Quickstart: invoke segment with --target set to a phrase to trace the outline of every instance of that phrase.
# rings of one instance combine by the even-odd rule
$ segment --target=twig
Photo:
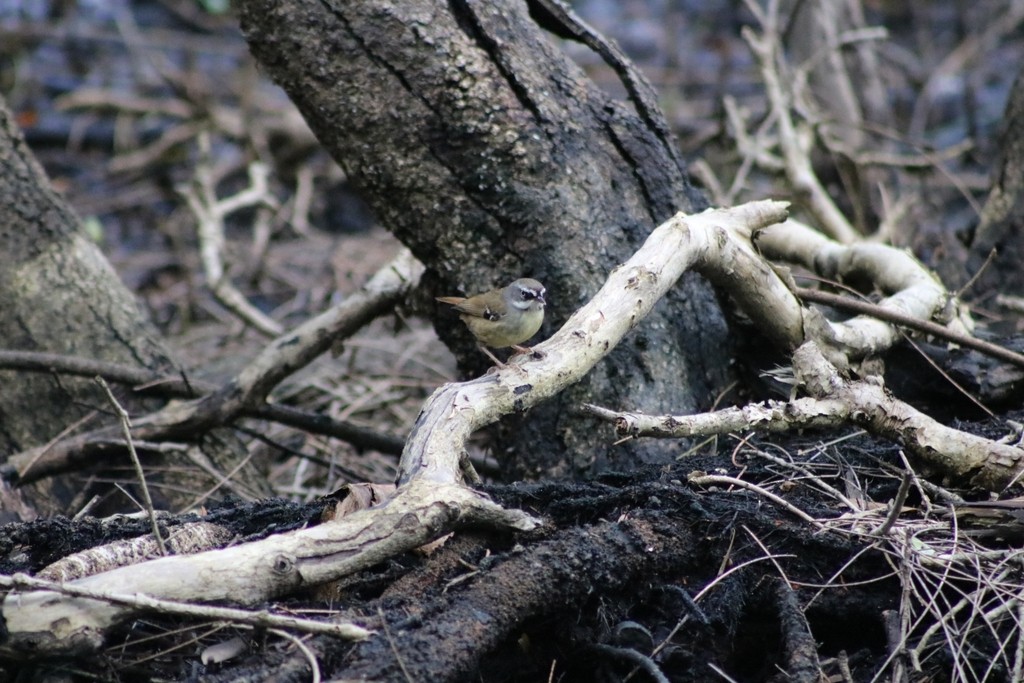
[[[797,288],[794,293],[802,299],[869,316],[951,341],[959,345],[974,349],[986,355],[1000,359],[1024,369],[1024,356],[1003,347],[951,330],[944,326],[870,303],[855,300],[851,298],[806,288]]]
[[[113,394],[108,384],[100,377],[96,377],[95,381],[106,393],[108,400],[118,416],[123,436],[139,483],[145,509],[150,521],[154,537],[161,555],[167,555],[167,547],[161,534],[156,514],[143,469],[132,438],[130,418],[126,410],[122,407]]]
[[[197,394],[190,387],[206,392],[214,390],[216,385],[200,381],[188,382],[173,376],[159,374],[148,369],[89,358],[52,353],[10,350],[0,350],[0,368],[36,372],[54,372],[73,376],[92,377],[99,376],[110,382],[135,386],[148,385],[146,389],[154,389],[155,393],[173,398],[193,397]]]
[[[870,534],[877,536],[883,536],[887,535],[900,516],[904,502],[905,502],[912,482],[912,476],[909,472],[905,472],[901,480],[900,486],[894,499],[890,510],[886,518],[880,526]]]
[[[706,665],[713,671],[721,677],[727,683],[738,683],[738,681],[729,675],[723,670],[718,666],[712,662],[707,662]]]
[[[389,455],[399,455],[402,451],[405,442],[404,438],[395,436],[316,413],[300,410],[289,406],[273,404],[266,404],[253,409],[244,409],[241,414],[282,424],[314,433],[339,439],[351,444],[361,450],[373,450]]]
[[[965,154],[973,149],[976,143],[971,139],[966,139],[934,152],[923,152],[915,154],[903,154],[885,151],[867,151],[857,152],[855,157],[858,164],[868,166],[892,166],[911,169],[931,168],[941,161],[952,160]]]
[[[931,517],[932,511],[932,503],[929,495],[920,477],[918,477],[913,467],[907,458],[904,451],[901,448],[898,453],[901,462],[903,466],[903,472],[910,476],[912,483],[917,490],[921,500],[921,504],[924,509],[924,513],[923,517],[926,519]]]
[[[1024,628],[1019,626],[1017,629],[1017,640],[1015,646],[1011,680],[1024,680]],[[1019,623],[1024,623],[1024,601],[1019,601],[1017,608],[1017,619]]]
[[[265,628],[287,628],[305,632],[332,636],[348,640],[363,640],[375,632],[350,623],[328,623],[271,613],[266,611],[254,611],[194,604],[155,598],[139,593],[130,595],[109,593],[81,588],[68,584],[41,580],[19,573],[9,576],[0,574],[0,587],[11,589],[15,588],[52,591],[75,597],[85,598],[127,606],[139,609],[172,615],[237,622]]]
[[[700,475],[688,477],[688,482],[701,486],[711,486],[715,485],[734,486],[752,491],[764,497],[785,509],[800,519],[814,526],[820,530],[826,529],[820,522],[779,496],[755,484],[733,477],[718,475]]]
[[[71,434],[97,416],[99,411],[92,411],[80,419],[69,425],[40,448],[30,451],[30,457],[24,458],[21,468],[11,467],[11,460],[16,456],[10,456],[6,466],[0,466],[0,472],[4,478],[11,478],[12,473],[20,477],[22,473],[33,470],[39,462],[45,459],[53,450],[58,449],[60,444]]]
[[[390,647],[402,672],[407,683],[415,683],[405,666],[404,661],[390,632],[387,622],[386,616],[381,608],[378,608],[378,615],[381,621],[382,629]]]
[[[753,429],[768,432],[783,432],[798,429],[809,429],[836,426],[844,421],[848,408],[840,402],[820,401],[816,399],[799,398],[792,401],[766,401],[762,404],[752,404],[740,407],[730,407],[707,413],[692,415],[662,416],[631,412],[620,412],[589,404],[581,406],[582,410],[606,422],[614,422],[617,436],[627,438],[649,437],[660,438],[682,438],[713,435]]]
[[[271,628],[268,632],[291,641],[296,647],[305,657],[310,665],[312,683],[320,683],[321,679],[321,674],[316,656],[302,640],[295,636],[282,630]]]
[[[787,586],[792,586],[792,582],[776,558],[772,554],[768,547],[762,541],[751,529],[744,524],[742,528],[753,541],[761,550],[765,558],[770,558],[771,563],[775,568],[779,576]]]
[[[903,333],[903,338],[929,366],[958,392],[991,418],[995,417],[992,411],[953,378],[932,358],[920,348],[910,335]],[[856,303],[876,306],[879,311],[884,311],[903,320],[915,321],[919,323],[931,323],[919,316],[907,315],[897,308],[871,303],[857,290],[833,279],[823,278],[813,278],[847,291],[854,297],[862,297],[858,299],[851,299]],[[960,334],[949,327],[941,326],[945,333],[941,336],[955,336],[978,342],[972,335]],[[801,291],[807,291],[812,292],[811,297],[818,293],[828,295],[829,293],[816,290],[797,290],[798,297]],[[866,314],[884,320],[884,313],[874,314]],[[833,304],[837,308],[842,308],[841,304]],[[913,327],[913,322],[904,326]],[[952,299],[956,299],[958,295],[951,295]]]
[[[268,337],[276,337],[284,331],[281,325],[254,307],[235,287],[226,274],[223,263],[224,233],[224,220],[226,216],[242,208],[275,204],[267,183],[269,168],[263,164],[255,162],[249,165],[250,186],[236,194],[223,199],[217,199],[215,184],[209,164],[210,141],[208,135],[204,133],[199,135],[199,144],[204,158],[196,169],[194,185],[183,185],[178,189],[196,218],[201,259],[211,291],[218,300],[244,322]]]
[[[922,350],[909,334],[901,333],[903,338],[918,354],[927,363],[947,382],[959,393],[990,417],[995,417],[991,411],[966,389],[949,375],[938,363]],[[845,300],[876,306],[879,311],[889,312],[903,320],[908,319],[919,322],[930,322],[920,316],[906,315],[898,307],[888,306],[872,303],[858,290],[832,278],[804,276],[848,292],[854,298]],[[949,326],[942,326],[946,336],[953,335],[974,339],[973,335],[959,334]],[[830,294],[819,290],[801,290],[797,289],[796,292],[799,297],[801,292],[810,291],[812,297],[817,293]],[[884,320],[884,314],[875,315],[868,313],[869,316]],[[949,294],[951,301],[958,299],[959,294]],[[842,304],[834,304],[835,308],[842,308]],[[908,328],[913,324],[907,324]]]
[[[889,580],[891,575],[870,578],[863,581],[845,581],[841,584],[834,583],[841,576],[863,556],[877,550],[878,546],[878,540],[862,547],[850,557],[821,584],[812,584],[804,582],[795,582],[797,586],[819,589],[804,604],[805,611],[809,609],[820,596],[824,594],[825,590],[840,585],[844,590],[848,590],[852,587]]]
[[[791,558],[796,556],[789,554],[782,555],[771,555],[755,558],[736,565],[725,571],[721,572],[691,599],[695,604],[705,596],[716,586],[722,582],[730,575],[754,564],[765,561],[773,561],[778,558]],[[689,618],[689,614],[685,614],[663,640],[652,650],[651,657],[655,657],[663,649],[668,645]]]
[[[826,482],[813,472],[797,463],[774,456],[760,449],[752,449],[751,452],[758,457],[775,463],[781,466],[791,468],[816,484],[824,491],[837,499],[853,511],[857,510],[858,506],[844,494],[837,489]]]
[[[299,368],[303,367],[336,343],[380,315],[388,311],[417,284],[425,268],[406,249],[402,249],[392,261],[378,271],[360,290],[337,305],[274,340],[232,381],[200,400],[177,408],[171,407],[149,417],[149,423],[159,430],[194,430],[203,428],[227,416],[239,414],[242,410],[262,404],[273,387]]]
[[[57,372],[70,375],[90,377],[99,376],[108,382],[130,385],[138,392],[173,398],[200,399],[219,390],[223,386],[196,379],[162,375],[146,369],[87,358],[50,353],[0,350],[0,368],[23,370],[34,372]],[[243,408],[239,416],[256,418],[343,440],[360,449],[369,449],[392,455],[400,454],[405,440],[319,413],[314,413],[286,405],[266,403],[252,408]]]

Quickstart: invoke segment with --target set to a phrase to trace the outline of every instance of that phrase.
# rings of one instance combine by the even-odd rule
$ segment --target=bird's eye
[[[535,293],[531,290],[523,289],[525,290],[521,290],[521,296],[523,300],[529,300],[535,298]]]

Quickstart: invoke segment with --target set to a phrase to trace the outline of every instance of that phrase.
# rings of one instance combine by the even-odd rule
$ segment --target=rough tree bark
[[[543,334],[550,333],[597,290],[609,271],[634,251],[652,228],[678,210],[703,209],[704,199],[689,185],[685,169],[646,83],[629,74],[616,49],[590,33],[589,39],[625,76],[632,103],[618,101],[598,89],[546,36],[538,20],[566,35],[588,31],[550,3],[416,2],[249,0],[239,3],[242,26],[255,56],[298,106],[322,143],[361,189],[382,220],[429,268],[425,284],[431,294],[476,293],[525,275],[546,283],[550,302]],[[571,408],[598,395],[603,402],[648,411],[689,411],[708,406],[727,382],[731,348],[724,319],[709,285],[689,274],[648,320],[580,384],[540,408],[501,436],[513,474],[572,473],[667,456],[670,446],[646,444],[611,450],[605,437],[581,423]],[[485,368],[467,333],[450,312],[434,311],[441,337],[462,354],[463,368],[479,371]]]
[[[18,131],[6,103],[0,100],[0,336],[4,349],[47,352],[113,362],[172,374],[179,370],[131,293],[124,287],[97,247],[81,232],[78,219],[55,192]],[[91,379],[0,370],[0,454],[4,458],[34,446],[42,445],[82,419],[85,429],[110,421],[111,406],[105,392]],[[74,512],[93,496],[112,490],[109,485],[87,485],[62,477],[16,488],[0,481],[0,509],[9,520]],[[185,504],[217,482],[206,473],[200,473],[183,450],[161,454],[150,478],[156,504],[173,508]],[[132,414],[155,407],[130,391],[115,391],[119,400]],[[130,471],[130,462],[123,450],[96,465]],[[205,450],[213,465],[231,453],[222,443]],[[243,481],[255,482],[250,470],[239,473]],[[129,490],[134,477],[125,476]],[[221,462],[226,473],[233,465]]]

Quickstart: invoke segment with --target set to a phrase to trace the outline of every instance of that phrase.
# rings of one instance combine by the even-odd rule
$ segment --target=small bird
[[[532,337],[542,325],[545,305],[545,287],[535,279],[523,278],[515,281],[503,289],[496,289],[467,298],[459,297],[438,297],[437,301],[453,306],[476,339],[480,349],[500,367],[506,367],[486,347],[497,348],[513,347],[517,353],[527,353],[529,349],[519,345]]]

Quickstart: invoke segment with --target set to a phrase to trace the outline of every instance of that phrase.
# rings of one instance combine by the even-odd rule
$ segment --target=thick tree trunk
[[[595,87],[553,44],[529,14],[527,3],[408,1],[303,2],[299,0],[245,0],[239,4],[243,29],[257,58],[296,103],[323,144],[357,183],[387,226],[427,265],[430,294],[473,294],[527,275],[541,280],[548,288],[549,310],[542,334],[549,334],[597,290],[609,271],[631,254],[654,226],[679,210],[701,209],[705,200],[688,184],[685,169],[644,81],[631,81],[632,104],[615,100]],[[708,406],[727,381],[730,350],[725,322],[709,285],[689,275],[646,321],[577,387],[532,412],[520,425],[506,425],[502,440],[515,473],[576,473],[642,459],[664,459],[673,449],[663,444],[639,444],[614,450],[571,410],[586,399],[652,412],[693,410]],[[484,369],[468,334],[449,311],[435,310],[441,337],[463,354],[464,368]],[[528,8],[562,33],[571,33],[543,1]],[[611,46],[603,55],[614,62],[618,51]]]
[[[42,351],[119,363],[170,374],[179,371],[130,292],[123,286],[98,249],[81,233],[76,216],[55,192],[21,136],[4,101],[0,103],[0,348],[23,351]],[[110,423],[111,406],[105,392],[93,380],[38,373],[0,370],[0,456],[5,457],[45,443],[81,420],[78,432]],[[93,496],[111,490],[110,485],[83,485],[64,477],[15,489],[10,482],[0,482],[0,509],[9,519],[74,512]],[[153,475],[150,483],[158,506],[185,505],[217,482],[208,474],[199,472],[182,450],[160,456],[162,475]],[[134,487],[130,461],[124,450],[96,466],[118,470],[128,490]],[[148,405],[129,390],[114,388],[119,401],[133,415]],[[213,464],[226,451],[221,448],[206,451]],[[126,502],[122,497],[114,506],[120,511]]]

